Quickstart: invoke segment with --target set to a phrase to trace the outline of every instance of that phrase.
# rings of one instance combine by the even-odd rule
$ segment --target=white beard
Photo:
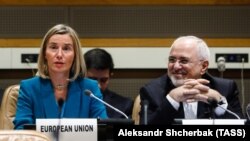
[[[174,86],[178,87],[184,84],[184,79],[177,79],[172,75],[171,74],[170,78]]]

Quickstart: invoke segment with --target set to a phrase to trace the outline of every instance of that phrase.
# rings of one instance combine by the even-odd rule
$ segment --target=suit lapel
[[[198,102],[197,117],[198,118],[209,118],[211,113],[210,112],[209,108],[207,104],[203,102]]]

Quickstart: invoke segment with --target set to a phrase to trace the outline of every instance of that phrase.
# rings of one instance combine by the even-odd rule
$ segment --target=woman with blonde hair
[[[98,98],[102,99],[102,94],[96,81],[86,78],[85,77],[86,69],[81,46],[77,33],[69,26],[62,24],[58,24],[51,28],[44,37],[42,42],[38,59],[38,72],[36,77],[21,81],[17,106],[16,116],[14,121],[15,129],[22,129],[25,124],[35,124],[36,118],[107,118],[105,106],[100,102],[84,94],[86,90],[90,91]]]

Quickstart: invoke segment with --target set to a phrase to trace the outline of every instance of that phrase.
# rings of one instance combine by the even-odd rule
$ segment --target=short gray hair
[[[182,40],[191,40],[196,43],[197,47],[198,55],[200,60],[205,60],[209,61],[210,59],[210,51],[208,47],[208,46],[205,41],[200,38],[199,38],[195,36],[190,35],[186,36],[181,36],[176,39],[171,46],[171,49],[175,44],[176,43]]]

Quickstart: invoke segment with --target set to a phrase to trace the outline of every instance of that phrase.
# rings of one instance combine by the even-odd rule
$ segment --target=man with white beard
[[[232,80],[219,78],[211,76],[207,71],[209,65],[210,53],[209,49],[204,40],[194,36],[183,36],[176,39],[171,46],[168,61],[168,69],[167,73],[160,77],[151,81],[140,89],[140,95],[141,101],[148,100],[147,119],[147,124],[173,124],[175,119],[195,119],[200,118],[207,119],[212,118],[235,119],[236,117],[224,110],[227,109],[235,113],[243,119],[243,115],[238,95],[239,93],[236,83]],[[145,118],[143,105],[141,105],[140,120],[140,124],[144,123]],[[215,101],[216,105],[211,105],[210,100]],[[216,104],[220,104],[220,107]],[[212,109],[211,106],[215,106]]]

